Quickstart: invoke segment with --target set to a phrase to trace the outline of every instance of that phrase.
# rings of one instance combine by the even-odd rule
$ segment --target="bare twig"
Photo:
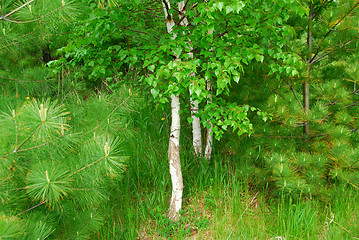
[[[304,108],[301,101],[299,100],[296,94],[292,85],[288,82],[290,88],[293,94],[297,101],[300,105],[303,111],[304,111]]]
[[[74,175],[80,172],[93,165],[99,162],[107,157],[108,156],[103,156],[105,157],[100,158],[97,160],[85,166],[78,170],[77,170],[66,177],[69,178]]]
[[[48,202],[46,201],[48,200],[44,201],[26,210],[17,214],[18,215],[25,213],[34,209]]]
[[[6,18],[19,10],[29,4],[35,0],[31,0],[27,2],[17,8],[9,13],[5,15],[0,17],[0,21],[2,18],[2,20],[6,20]]]

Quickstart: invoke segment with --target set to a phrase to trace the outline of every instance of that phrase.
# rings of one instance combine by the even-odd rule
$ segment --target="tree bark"
[[[212,153],[213,135],[212,128],[213,130],[213,125],[214,124],[210,123],[211,126],[208,130],[207,128],[206,137],[205,154],[205,158],[210,161]],[[207,78],[207,88],[208,92],[211,92],[212,90],[212,86],[209,80]],[[207,104],[211,104],[212,102],[212,96],[210,93],[209,97],[209,101],[207,101]]]
[[[210,123],[210,127],[206,132],[206,137],[205,154],[205,158],[208,160],[210,160],[212,155],[213,135],[213,125],[214,124]],[[212,102],[212,94],[211,96],[212,89],[212,85],[210,81],[210,79],[206,79],[206,88],[209,94],[207,104],[211,104]],[[213,34],[213,31],[209,31],[208,29],[208,34]],[[210,51],[213,52],[213,48],[211,48]]]
[[[191,116],[193,120],[192,122],[193,144],[194,152],[196,156],[201,156],[202,154],[202,140],[201,131],[200,118],[195,115],[198,114],[198,108],[199,108],[197,100],[193,100],[192,97],[190,98],[191,106]],[[192,96],[192,92],[193,91],[189,90],[191,96]],[[192,82],[191,85],[193,84]]]
[[[193,120],[192,122],[193,146],[194,152],[196,156],[201,156],[202,154],[202,138],[201,131],[200,118],[195,115],[198,114],[198,101],[194,99],[193,101],[191,87],[189,90],[190,96],[191,112],[191,116]],[[180,25],[184,26],[188,26],[188,21],[186,17],[185,18],[186,11],[186,7],[187,7],[184,2],[185,1],[182,1],[178,3],[179,15],[179,19],[183,19],[180,23]],[[190,49],[189,58],[193,60],[193,55],[192,48],[190,45]],[[194,77],[196,73],[192,72],[191,71],[190,77]],[[189,84],[193,86],[193,83]]]
[[[168,217],[172,220],[178,220],[179,216],[179,211],[181,210],[182,206],[183,182],[182,174],[181,170],[180,153],[180,145],[179,141],[180,137],[180,113],[179,115],[180,107],[180,101],[178,96],[172,95],[171,97],[172,119],[171,130],[170,134],[168,154],[170,171],[172,184],[172,193],[169,212]]]
[[[180,107],[180,101],[179,97],[172,94],[171,97],[171,119],[172,117],[171,129],[169,139],[168,157],[169,161],[170,172],[172,184],[172,193],[169,211],[168,216],[171,220],[178,220],[179,216],[179,212],[182,208],[183,182],[182,174],[181,170],[180,153],[180,113],[179,115]],[[170,8],[170,4],[169,0],[162,0],[166,21],[167,29],[168,33],[172,33],[173,26],[175,25],[173,18],[168,11]],[[176,55],[176,61],[178,58]]]

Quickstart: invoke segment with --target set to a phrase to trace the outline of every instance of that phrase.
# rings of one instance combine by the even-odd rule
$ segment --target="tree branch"
[[[10,22],[19,24],[23,24],[39,21],[39,20],[44,18],[59,10],[65,6],[64,4],[59,7],[53,10],[47,14],[44,15],[36,19],[31,20],[27,21],[19,21],[13,20],[6,18],[7,15],[1,17],[0,20],[5,20]],[[33,1],[35,0],[31,0]]]
[[[31,0],[27,2],[17,8],[9,13],[5,15],[0,17],[0,20],[6,20],[6,18],[19,10],[29,4],[35,0]]]
[[[288,83],[291,90],[294,96],[300,105],[303,111],[304,111],[304,108],[302,103],[298,98],[296,94],[292,85],[288,82],[286,83]]]
[[[359,0],[343,17],[327,32],[323,39],[323,40],[338,26],[352,11],[359,6]]]

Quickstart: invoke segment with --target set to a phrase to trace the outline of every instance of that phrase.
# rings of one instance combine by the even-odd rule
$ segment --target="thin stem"
[[[69,175],[67,177],[69,178],[74,175],[86,169],[99,162],[107,157],[108,156],[105,156],[101,158],[81,168],[82,169],[77,170]]]
[[[25,149],[18,150],[17,153],[26,151],[38,148],[44,146],[57,140],[63,137],[65,135],[62,135],[52,140],[39,145],[38,145]]]
[[[302,103],[297,96],[292,85],[290,84],[289,86],[293,94],[297,101],[300,105],[302,109],[303,111],[304,109],[303,104]]]
[[[46,201],[48,200],[44,201],[26,210],[17,214],[18,215],[25,213],[34,209],[48,202]]]
[[[0,17],[0,19],[4,19],[5,21],[5,18],[16,12],[27,5],[34,1],[35,0],[30,0],[30,1],[25,3],[9,13],[5,15]]]
[[[19,152],[19,149],[34,135],[41,126],[41,122],[38,127],[22,142],[19,146],[14,149],[14,151],[1,157],[2,158],[6,158],[6,157],[18,152]]]
[[[12,20],[5,17],[9,15],[2,16],[0,19],[8,21],[13,23],[22,24],[34,22],[38,21],[48,16],[64,7],[66,5],[61,5],[61,6],[46,14],[36,19],[31,20],[27,21],[20,21]],[[31,0],[33,1],[35,0]]]

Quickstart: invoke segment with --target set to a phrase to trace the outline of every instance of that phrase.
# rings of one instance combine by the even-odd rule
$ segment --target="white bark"
[[[190,95],[191,111],[191,116],[193,120],[192,122],[193,144],[194,152],[196,156],[201,156],[202,154],[202,141],[201,130],[200,119],[196,115],[198,112],[198,102],[197,100],[193,100],[192,96],[192,92],[190,88],[189,90]],[[186,7],[184,1],[178,3],[179,15],[179,19],[183,19],[180,23],[180,25],[184,26],[188,26],[188,22],[187,17],[183,18],[186,13]],[[193,59],[193,52],[189,53],[189,58]],[[191,73],[190,77],[194,77],[196,73],[192,72]],[[192,47],[190,47],[191,51],[192,51]],[[190,84],[193,85],[193,83]]]
[[[182,206],[183,182],[182,174],[181,170],[180,153],[180,142],[179,144],[180,136],[180,113],[179,115],[180,107],[180,102],[179,97],[172,94],[171,99],[171,114],[172,120],[169,141],[168,157],[172,184],[172,193],[169,212],[168,217],[172,220],[178,220],[179,214],[180,209],[181,211]],[[166,20],[167,29],[168,33],[172,33],[172,29],[175,24],[172,16],[167,12],[170,8],[170,4],[169,0],[163,0],[162,2],[163,4]]]
[[[205,158],[209,160],[211,159],[212,152],[213,136],[213,125],[214,124],[210,123],[211,126],[210,129],[207,129],[206,137],[205,154]],[[210,92],[212,90],[212,86],[208,79],[207,81],[207,90]],[[209,101],[207,101],[207,104],[211,104],[212,102],[212,96],[210,93],[209,97]]]
[[[198,113],[198,102],[197,100],[193,100],[192,97],[190,98],[191,106],[191,116],[193,120],[192,123],[193,142],[193,146],[194,150],[196,156],[201,156],[202,154],[202,140],[201,131],[200,118],[195,115]],[[189,90],[191,96],[192,96],[192,92],[193,91]]]
[[[180,157],[180,146],[179,142],[180,136],[180,116],[179,112],[180,108],[180,101],[178,96],[172,95],[171,98],[172,118],[171,131],[170,135],[169,144],[168,154],[170,170],[172,185],[172,193],[169,214],[169,218],[173,220],[177,220],[179,216],[179,211],[181,210],[182,206],[183,183],[181,168]]]
[[[205,154],[205,158],[208,160],[210,160],[212,155],[213,137],[213,125],[211,122],[210,125],[211,126],[208,130],[207,128],[206,137]],[[206,79],[206,85],[207,90],[209,93],[209,99],[207,102],[207,104],[211,104],[212,102],[212,95],[210,94],[212,90],[212,85],[209,79]],[[208,34],[213,34],[213,31],[208,31]],[[213,48],[211,48],[210,51],[213,51]]]

